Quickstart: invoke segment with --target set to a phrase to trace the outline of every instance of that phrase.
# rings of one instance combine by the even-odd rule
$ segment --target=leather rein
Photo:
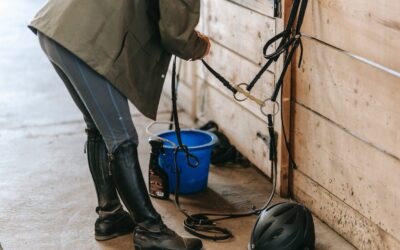
[[[174,154],[176,177],[175,203],[177,207],[186,217],[184,221],[184,226],[185,230],[197,237],[216,241],[225,240],[233,237],[232,232],[226,228],[215,225],[217,221],[254,215],[258,215],[262,211],[268,207],[273,199],[276,188],[277,172],[277,135],[275,132],[273,119],[279,112],[279,104],[277,101],[278,95],[282,88],[285,75],[292,60],[295,52],[298,47],[301,49],[298,67],[301,65],[303,53],[303,47],[301,39],[301,29],[307,6],[309,0],[294,0],[290,15],[285,30],[271,38],[263,47],[263,56],[267,61],[250,83],[242,83],[235,85],[232,84],[225,78],[210,66],[206,61],[202,60],[204,65],[225,87],[233,93],[234,99],[240,102],[247,100],[253,101],[260,106],[261,113],[265,116],[269,134],[269,159],[271,163],[273,186],[272,191],[263,207],[245,212],[237,213],[207,213],[189,214],[186,210],[181,207],[179,199],[180,181],[180,170],[177,157],[179,152],[184,152],[188,167],[196,168],[199,164],[199,160],[195,155],[191,154],[188,148],[182,141],[179,120],[177,104],[177,87],[176,55],[173,60],[172,77],[172,114],[178,145],[175,149]],[[280,76],[277,81],[273,92],[270,98],[261,100],[251,94],[251,91],[261,77],[273,63],[277,61],[284,54],[284,65]],[[282,119],[283,132],[287,149],[289,153],[289,157],[293,167],[296,166],[290,153],[289,146]],[[278,41],[280,40],[278,47],[272,54],[266,54],[270,47]],[[273,104],[272,112],[264,110],[268,102]],[[241,94],[245,97],[239,98],[237,94]]]

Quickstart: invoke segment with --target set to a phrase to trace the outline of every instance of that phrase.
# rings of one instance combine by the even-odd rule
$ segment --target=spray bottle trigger
[[[160,152],[163,153],[165,152],[164,146],[164,142],[160,139],[157,138],[153,139],[155,138],[151,138],[149,139],[149,143],[151,146],[151,152],[154,153]]]

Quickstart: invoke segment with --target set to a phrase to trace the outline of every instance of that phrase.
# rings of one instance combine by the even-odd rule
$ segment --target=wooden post
[[[278,157],[279,164],[278,175],[278,191],[280,196],[285,197],[289,197],[289,188],[290,166],[289,154],[287,148],[285,144],[285,139],[283,133],[282,122],[285,129],[285,133],[290,143],[291,119],[291,90],[292,92],[291,83],[291,79],[292,77],[291,70],[288,70],[285,77],[283,86],[282,91],[282,103],[279,104],[281,108],[280,112],[283,112],[282,121],[277,115],[276,120],[277,128],[279,132],[278,149],[279,154]],[[293,3],[293,0],[286,0],[282,2],[282,18],[276,18],[276,33],[280,32],[284,29],[290,14],[291,7]],[[276,75],[276,79],[282,71],[283,65],[283,57],[281,57],[276,64],[275,68]]]

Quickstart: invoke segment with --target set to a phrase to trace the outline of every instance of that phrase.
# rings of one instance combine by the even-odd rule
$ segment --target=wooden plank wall
[[[281,30],[283,21],[279,23],[273,16],[274,11],[273,0],[202,0],[202,17],[198,29],[211,37],[212,41],[211,53],[205,60],[233,83],[250,82],[266,60],[262,57],[262,49],[266,41],[275,35],[277,27]],[[268,156],[269,152],[265,143],[256,136],[257,132],[268,135],[265,117],[261,114],[259,106],[247,101],[239,103],[234,100],[232,94],[213,76],[204,68],[200,62],[182,62],[181,85],[179,92],[180,105],[195,118],[204,122],[210,120],[216,121],[235,146],[253,163],[263,171],[266,175],[271,176],[270,162]],[[272,65],[259,81],[252,92],[256,94],[258,98],[265,99],[271,95],[275,80],[275,70],[280,70],[279,63]],[[288,168],[280,168],[279,173],[279,192],[283,194],[288,192]],[[170,93],[170,85],[166,84],[165,92]],[[280,127],[278,122],[277,129],[280,135]],[[280,160],[284,161],[284,156],[280,155]]]
[[[359,249],[400,249],[400,108],[400,61],[399,57],[400,45],[400,0],[375,1],[311,0],[303,28],[304,34],[318,40],[303,38],[304,48],[304,60],[300,70],[293,66],[294,110],[294,126],[292,132],[294,156],[299,168],[294,171],[291,186],[295,198],[310,207],[314,213]]]

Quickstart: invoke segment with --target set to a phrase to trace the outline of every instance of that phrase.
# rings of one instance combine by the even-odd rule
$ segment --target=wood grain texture
[[[261,68],[250,61],[243,58],[237,54],[217,44],[214,44],[209,56],[206,57],[206,61],[216,70],[222,74],[233,84],[238,84],[244,82],[249,82]],[[200,61],[188,62],[182,60],[180,74],[180,83],[192,89],[191,99],[196,99],[197,97],[195,85],[197,81],[195,78],[198,77],[206,81],[216,88],[227,97],[233,99],[233,94],[217,79],[208,71]],[[257,98],[263,100],[271,96],[274,83],[274,74],[268,71],[260,78],[252,91]],[[247,111],[252,113],[261,119],[265,119],[260,110],[260,106],[248,100],[240,103]],[[170,68],[166,81],[166,91],[170,93],[171,70]],[[190,97],[188,96],[182,97],[187,99]],[[188,92],[183,95],[189,95]],[[179,61],[178,63],[177,68],[179,68]],[[188,110],[192,109],[188,106]]]
[[[303,32],[339,49],[334,48],[315,40],[304,38],[304,59],[301,69],[293,68],[295,88],[294,146],[295,158],[300,170],[294,172],[293,188],[296,198],[310,206],[318,216],[360,249],[400,249],[400,225],[398,208],[400,204],[400,150],[398,146],[400,139],[400,113],[398,109],[400,96],[400,78],[377,67],[350,56],[346,51],[396,71],[400,72],[400,62],[396,52],[400,47],[400,25],[398,17],[400,2],[396,1],[375,2],[334,0],[311,0],[303,28]]]
[[[191,86],[187,83],[185,79],[181,79],[180,83],[178,87],[178,101],[177,103],[179,106],[181,108],[192,117],[192,120],[196,115],[196,111],[195,109],[196,105],[196,101],[193,97],[193,93],[192,88],[196,85]],[[171,79],[170,74],[168,74],[164,85],[163,92],[169,97],[171,97]],[[172,104],[170,104],[170,109],[172,109]]]
[[[233,84],[238,84],[244,82],[250,82],[260,69],[261,68],[252,62],[243,58],[237,54],[217,44],[213,44],[214,46],[211,51],[210,55],[206,59],[207,62]],[[267,71],[260,79],[251,92],[259,99],[264,100],[271,96],[274,84],[274,74],[268,71]],[[232,92],[229,90],[204,67],[200,62],[196,62],[198,76],[205,80],[218,89],[228,97],[233,99]],[[265,119],[265,117],[261,114],[259,105],[253,102],[247,100],[240,103],[243,107],[261,119]]]
[[[295,157],[299,170],[335,196],[354,209],[397,239],[400,239],[400,212],[398,208],[400,204],[400,161],[365,143],[321,116],[299,105],[295,105],[294,147]],[[299,187],[301,183],[294,182],[294,187]]]
[[[347,129],[354,135],[400,159],[400,112],[399,108],[400,100],[400,78],[355,59],[339,51],[312,40],[304,40],[305,53],[302,68],[295,71],[296,85],[295,83],[296,101],[312,109]]]
[[[267,16],[272,17],[274,16],[274,0],[228,0],[228,1],[237,3],[238,4],[242,6],[250,9],[263,14]]]
[[[179,74],[179,79],[182,80],[183,84],[187,84],[188,86],[192,86],[195,84],[195,80],[196,76],[197,68],[198,61],[192,61],[178,60],[177,63],[177,74]]]
[[[207,84],[205,89],[206,93],[205,104],[205,116],[203,118],[214,120],[220,127],[230,140],[238,149],[242,153],[263,172],[268,176],[271,176],[271,171],[269,157],[269,152],[268,148],[262,140],[257,137],[257,132],[268,134],[266,123],[248,111],[239,104],[223,94],[219,90],[209,83],[205,83],[202,79],[198,78],[199,81],[197,86],[201,86],[201,84]],[[201,91],[196,92],[201,93]]]
[[[273,1],[235,0],[231,1],[218,0],[203,2],[203,19],[200,23],[200,28],[205,33],[209,35],[213,40],[210,56],[206,57],[206,61],[233,83],[236,84],[244,82],[249,83],[259,70],[262,64],[266,62],[261,53],[263,47],[266,41],[274,35],[276,28],[283,29],[284,23],[282,19],[277,20],[264,15],[260,15],[260,9],[269,9],[269,12],[263,13],[273,17]],[[256,97],[263,100],[271,96],[275,78],[273,72],[279,71],[283,68],[278,66],[283,63],[281,61],[277,64],[272,64],[269,69],[259,81],[252,92]],[[280,185],[279,192],[282,196],[287,196],[288,192],[288,172],[287,153],[286,148],[284,152],[279,149],[279,168],[278,172]],[[197,72],[199,77],[208,82],[215,88],[216,88],[228,98],[233,99],[232,94],[206,70],[201,65]],[[265,117],[261,114],[259,106],[249,101],[240,103],[245,109],[264,121]],[[278,131],[280,139],[283,138],[280,131],[281,123],[277,121],[276,128]],[[281,150],[283,145],[280,141],[278,146]],[[291,92],[287,88],[286,93]],[[280,21],[280,25],[276,23]]]
[[[304,204],[324,222],[345,238],[358,249],[365,250],[393,250],[400,249],[400,242],[391,235],[384,231],[377,225],[373,223],[339,198],[335,196],[317,183],[296,169],[293,173],[293,182],[296,183],[291,189],[295,199]],[[316,245],[317,249],[331,249],[326,247]]]
[[[282,88],[282,99],[278,97],[278,101],[280,105],[280,111],[283,115],[279,114],[277,116],[282,118],[275,119],[275,123],[277,128],[279,128],[278,147],[278,163],[279,161],[278,175],[280,179],[281,184],[279,190],[279,195],[283,197],[289,197],[290,162],[288,149],[285,142],[285,138],[283,132],[287,133],[286,134],[286,138],[290,145],[291,117],[291,111],[292,75],[291,68],[289,65],[289,68],[286,73],[286,74]],[[287,0],[283,2],[283,19],[276,19],[276,31],[280,31],[284,29],[286,24],[289,17],[290,9],[292,4],[292,0]],[[280,57],[275,65],[275,71],[273,72],[278,72],[278,74],[283,71],[284,60],[283,56]],[[276,76],[277,79],[280,76]],[[282,131],[284,127],[285,131]]]
[[[400,63],[398,50],[400,50],[400,21],[399,17],[400,9],[400,1],[394,0],[375,1],[355,0],[350,1],[346,0],[311,0],[306,14],[302,31],[307,34],[341,49],[345,50],[397,71],[400,72]]]
[[[212,38],[211,54],[206,57],[206,61],[219,72],[234,84],[250,82],[266,61],[262,54],[262,49],[266,41],[275,35],[275,28],[283,29],[284,22],[277,26],[276,19],[267,16],[273,16],[273,1],[243,0],[217,0],[213,1],[202,1],[202,18],[198,28]],[[201,106],[204,89],[201,82],[206,82],[212,86],[206,89],[214,88],[215,96],[223,95],[238,107],[249,115],[249,124],[238,130],[236,134],[230,133],[236,137],[250,133],[256,133],[257,126],[253,128],[253,116],[265,124],[265,117],[261,114],[259,106],[250,101],[238,103],[233,100],[232,93],[228,90],[197,61],[196,73],[199,78],[199,85],[196,97],[197,109]],[[251,92],[258,98],[263,100],[271,96],[275,79],[273,71],[282,69],[277,64],[273,63]],[[233,143],[243,149],[242,153],[260,168],[269,175],[270,169],[268,160],[266,164],[264,157],[256,156],[253,151]],[[288,194],[288,167],[279,168],[279,193]],[[208,115],[212,107],[219,105],[207,102],[208,108],[204,109],[205,117],[211,119],[212,115]],[[231,125],[231,120],[222,123],[222,127]],[[280,135],[280,123],[277,121],[276,129]],[[279,162],[285,161],[284,154],[279,156]],[[264,155],[266,150],[258,150],[257,153]],[[229,107],[218,110],[224,113]],[[201,116],[203,110],[195,113]],[[267,135],[267,129],[263,134]],[[243,140],[237,140],[238,144]],[[264,9],[269,11],[263,13]]]
[[[202,18],[199,24],[199,29],[210,37],[216,43],[220,44],[243,57],[252,61],[256,64],[260,65],[266,61],[262,54],[262,49],[267,40],[275,35],[275,19],[265,16],[236,4],[225,0],[215,0],[211,1],[202,1]]]

